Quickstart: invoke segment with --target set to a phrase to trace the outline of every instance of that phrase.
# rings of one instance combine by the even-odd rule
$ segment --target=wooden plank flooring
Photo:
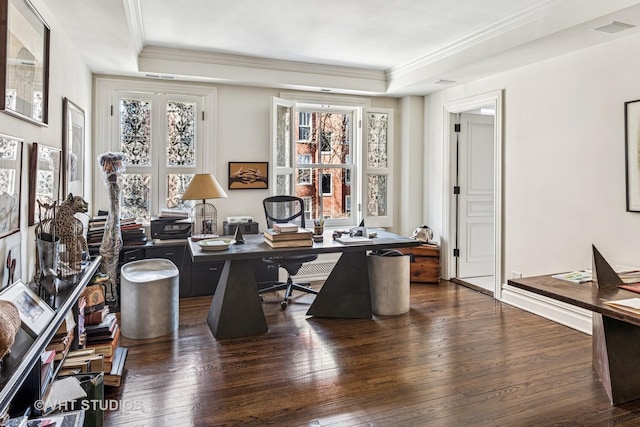
[[[300,296],[282,312],[275,294],[267,295],[264,307],[270,331],[260,336],[216,341],[207,327],[206,318],[211,298],[207,297],[180,300],[180,329],[171,335],[151,340],[121,339],[129,351],[122,387],[105,389],[108,401],[118,401],[119,409],[106,412],[105,426],[223,426],[234,425],[329,426],[640,426],[640,401],[613,408],[591,365],[591,336],[496,301],[489,296],[444,280],[438,285],[411,284],[411,310],[407,315],[378,317],[371,320],[316,319],[304,316],[313,296]]]

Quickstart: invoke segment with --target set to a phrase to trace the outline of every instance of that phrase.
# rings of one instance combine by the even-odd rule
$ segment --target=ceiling
[[[248,85],[342,93],[395,96],[421,95],[594,45],[637,33],[640,29],[640,2],[625,0],[402,0],[297,0],[182,0],[42,0],[59,27],[64,29],[94,73],[103,74]],[[616,33],[593,30],[615,21],[636,26]]]

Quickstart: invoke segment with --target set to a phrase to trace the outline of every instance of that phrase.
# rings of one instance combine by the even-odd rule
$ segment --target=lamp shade
[[[219,198],[224,198],[228,197],[223,189],[212,174],[195,174],[182,197],[183,200],[201,200]]]

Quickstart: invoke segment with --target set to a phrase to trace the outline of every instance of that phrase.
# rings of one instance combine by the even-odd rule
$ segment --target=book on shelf
[[[108,313],[100,323],[96,324],[86,325],[85,328],[88,335],[99,335],[110,334],[113,330],[117,321],[116,313]]]
[[[573,271],[554,275],[551,277],[571,282],[579,284],[579,283],[583,283],[592,281],[592,274],[591,270],[581,270],[577,271]]]
[[[272,241],[297,240],[311,239],[313,234],[311,231],[304,228],[300,228],[294,232],[278,232],[273,229],[267,229],[263,232],[264,238]]]
[[[299,227],[297,224],[288,222],[286,223],[274,223],[272,227],[273,230],[280,233],[294,232],[298,231]]]
[[[106,305],[99,310],[94,312],[85,312],[85,328],[90,325],[94,325],[99,324],[104,321],[104,320],[109,313],[109,306]]]
[[[104,365],[104,356],[101,354],[92,353],[94,354],[76,357],[71,357],[67,356],[63,362],[61,369],[69,369],[73,370],[80,369],[80,372],[99,372],[105,370]]]
[[[114,325],[112,330],[109,330],[103,333],[95,334],[87,334],[86,343],[87,345],[92,344],[108,343],[112,341],[120,330],[118,323],[116,322]]]
[[[116,328],[114,334],[113,338],[109,341],[98,343],[87,343],[86,348],[92,348],[97,353],[103,354],[106,358],[110,356],[114,353],[115,348],[119,345],[120,332],[120,328]]]
[[[121,380],[124,372],[124,368],[126,359],[128,352],[128,348],[122,347],[117,347],[115,350],[111,369],[107,374],[105,371],[104,380],[104,385],[110,386],[114,386],[119,387],[121,384]]]
[[[313,239],[309,238],[302,240],[298,239],[294,240],[289,240],[273,241],[265,238],[264,240],[270,247],[275,248],[298,247],[309,247],[313,246]]]

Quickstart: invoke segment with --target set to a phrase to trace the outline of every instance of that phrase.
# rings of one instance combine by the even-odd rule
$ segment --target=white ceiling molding
[[[385,93],[387,88],[385,72],[367,69],[269,59],[227,54],[180,49],[146,46],[138,57],[139,71],[149,73],[172,74],[183,76],[192,76],[223,81],[237,81],[244,84],[271,85],[278,87],[301,87],[317,89],[321,88],[340,91],[350,90],[355,92],[376,94]]]
[[[146,40],[144,34],[144,27],[143,25],[141,8],[139,0],[123,0],[124,9],[129,30],[131,34],[131,38],[136,54],[140,54],[146,44]]]

